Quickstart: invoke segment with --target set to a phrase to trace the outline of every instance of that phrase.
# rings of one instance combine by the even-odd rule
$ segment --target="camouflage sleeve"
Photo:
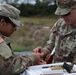
[[[76,64],[76,51],[70,51],[67,56],[65,56],[63,57],[63,61],[69,62],[73,62],[71,63]]]
[[[46,45],[43,49],[51,52],[51,51],[55,45],[55,36],[54,32],[56,31],[56,22],[55,24],[52,28],[50,32],[50,36],[48,42],[47,40]]]
[[[75,64],[76,64],[76,51],[72,51],[69,55],[69,57],[68,55],[69,60],[73,60],[71,62]]]
[[[59,19],[54,25],[51,29],[50,31],[50,35],[49,40],[48,40],[46,45],[55,46],[55,37],[57,36],[56,33],[59,29],[60,25],[60,23],[61,19]]]
[[[59,26],[60,27],[63,20],[64,19],[59,19],[54,25],[51,29],[50,34],[49,40],[47,42],[45,47],[43,48],[46,50],[47,50],[51,52],[54,47],[56,42],[57,32],[59,30]]]
[[[10,75],[11,73],[11,75],[15,74],[19,74],[25,70],[26,70],[27,67],[31,65],[32,65],[33,62],[35,58],[32,54],[29,54],[25,56],[13,56],[7,59],[3,58],[5,57],[0,56],[0,75]]]
[[[17,55],[13,55],[10,48],[8,46],[4,40],[0,37],[0,75],[8,75],[19,74],[25,70],[26,70],[27,67],[31,65],[32,65],[33,61],[34,63],[35,57],[32,53],[24,56]]]
[[[74,64],[76,64],[76,54],[73,61]]]

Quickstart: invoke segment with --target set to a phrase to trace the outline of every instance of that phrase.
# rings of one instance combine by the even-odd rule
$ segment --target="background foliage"
[[[20,16],[21,15],[20,19],[24,24],[25,25],[21,28],[17,28],[17,31],[15,32],[14,33],[9,39],[11,39],[12,43],[13,44],[11,44],[14,51],[31,50],[36,47],[38,46],[42,46],[43,47],[48,39],[49,37],[49,33],[50,29],[54,24],[58,18],[55,14],[54,16],[54,13],[57,7],[56,5],[56,1],[54,0],[45,0],[39,1],[41,0],[36,0],[36,4],[31,4],[30,5],[29,0],[27,0],[27,3],[23,3],[19,4],[18,3],[19,0],[2,0],[1,4],[2,3],[5,2],[14,6],[20,10],[21,12]],[[49,30],[46,29],[49,27]]]
[[[36,0],[36,2],[37,3],[33,4],[28,3],[30,1],[28,0],[27,1],[27,3],[25,3],[18,4],[18,1],[20,0],[2,0],[2,2],[5,2],[14,6],[18,8],[21,12],[21,16],[27,16],[25,17],[32,16],[38,16],[36,15],[43,16],[48,16],[54,14],[54,13],[56,9],[56,4],[55,0],[45,0],[39,1],[41,0]]]

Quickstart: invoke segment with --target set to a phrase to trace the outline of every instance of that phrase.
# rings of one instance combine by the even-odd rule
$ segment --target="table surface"
[[[19,75],[39,75],[43,74],[43,69],[42,71],[43,68],[42,67],[57,66],[59,66],[63,65],[63,62],[59,63],[55,63],[51,64],[39,65],[27,67],[29,68],[22,74]],[[69,74],[68,72],[64,72],[63,75],[76,75],[76,73],[71,73]],[[73,67],[73,71],[74,69],[76,72],[76,65],[74,65]],[[67,62],[67,64],[72,64],[69,62]]]

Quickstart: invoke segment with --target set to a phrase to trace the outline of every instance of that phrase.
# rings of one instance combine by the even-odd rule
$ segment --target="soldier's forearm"
[[[48,45],[43,48],[44,49],[44,53],[46,57],[49,53],[53,52],[52,51],[53,47],[52,47]]]
[[[31,66],[34,61],[36,59],[32,57],[34,57],[31,53],[30,55],[24,56],[14,56],[13,58],[13,56],[7,59],[3,58],[4,57],[0,56],[0,60],[3,60],[1,61],[0,62],[3,62],[0,64],[2,64],[0,68],[2,70],[1,73],[3,75],[17,74],[19,74],[24,71],[26,70],[26,68],[30,66],[30,64]]]
[[[46,46],[42,49],[46,50],[47,54],[52,52],[53,48],[52,46],[48,45]]]

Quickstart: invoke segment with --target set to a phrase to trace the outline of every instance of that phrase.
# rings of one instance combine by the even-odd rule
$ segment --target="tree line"
[[[21,16],[28,16],[26,17],[31,16],[33,16],[37,15],[42,16],[48,16],[54,14],[54,13],[56,9],[56,5],[50,5],[44,4],[42,3],[33,5],[31,4],[23,4],[23,3],[18,7],[17,7],[21,12]]]
[[[36,4],[33,5],[33,4],[26,3],[28,4],[22,3],[20,4],[16,3],[20,0],[14,0],[14,2],[12,4],[11,2],[9,3],[9,0],[5,0],[6,2],[7,3],[8,3],[16,7],[21,11],[21,16],[27,16],[25,17],[34,16],[38,16],[36,15],[41,16],[48,16],[54,14],[55,11],[57,7],[56,5],[56,1],[54,0],[42,0],[42,3],[40,0],[36,0]],[[54,2],[53,6],[52,3],[52,2]]]

